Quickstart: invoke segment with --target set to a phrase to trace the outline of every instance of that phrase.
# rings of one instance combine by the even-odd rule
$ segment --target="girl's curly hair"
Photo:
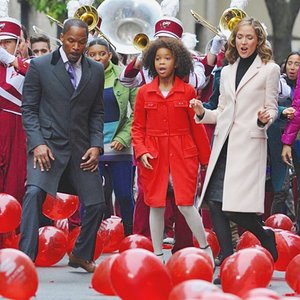
[[[228,40],[228,48],[225,54],[225,56],[230,64],[232,64],[238,59],[239,55],[236,46],[236,39],[237,33],[241,26],[248,25],[252,26],[256,34],[258,43],[257,44],[257,53],[265,64],[272,59],[272,50],[270,44],[267,40],[267,36],[266,32],[261,23],[257,20],[251,17],[246,17],[239,22],[234,28]]]
[[[190,74],[191,71],[193,71],[193,65],[191,53],[188,51],[181,41],[174,38],[169,38],[163,37],[165,38],[160,38],[150,43],[144,52],[143,57],[143,64],[144,68],[148,70],[150,76],[154,78],[157,74],[155,67],[155,57],[158,49],[165,48],[169,49],[172,53],[175,59],[175,74],[182,79],[186,76]]]

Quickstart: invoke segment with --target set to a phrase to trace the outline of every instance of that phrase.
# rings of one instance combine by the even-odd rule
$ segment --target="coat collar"
[[[73,87],[68,74],[66,70],[65,65],[62,60],[59,52],[59,48],[52,53],[51,65],[53,65],[53,72],[55,76],[56,76],[63,87],[67,89],[68,92],[72,95],[71,100],[80,94],[90,79],[92,74],[91,71],[91,65],[87,58],[83,55],[81,60],[82,74],[81,79],[78,85],[76,90],[75,91]]]
[[[233,76],[231,76],[230,81],[230,86],[232,90],[235,91],[235,93],[238,94],[239,92],[247,82],[257,74],[263,63],[259,55],[257,55],[253,62],[247,71],[242,78],[236,90],[236,92],[235,89],[235,85],[237,68],[240,60],[240,58],[238,58],[236,62],[232,65],[233,72]]]
[[[167,97],[167,98],[173,94],[178,92],[183,93],[185,92],[184,86],[184,82],[177,76],[175,76],[175,79],[174,84]],[[162,94],[161,93],[159,89],[159,80],[157,75],[148,85],[148,92],[154,92],[158,94]]]

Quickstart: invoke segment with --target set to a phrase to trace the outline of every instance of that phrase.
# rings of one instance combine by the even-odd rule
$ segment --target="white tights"
[[[162,252],[163,237],[164,227],[164,217],[165,207],[160,208],[152,207],[150,209],[150,215],[149,219],[150,225],[150,231],[155,255],[160,255]],[[196,208],[193,206],[178,206],[179,211],[181,212],[185,219],[192,232],[197,240],[202,249],[208,245],[203,224],[202,219]],[[212,253],[211,248],[207,248],[205,251],[209,254],[213,262],[213,257]],[[163,257],[160,258],[163,260]]]

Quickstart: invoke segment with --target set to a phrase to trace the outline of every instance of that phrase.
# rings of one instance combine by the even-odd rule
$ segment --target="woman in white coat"
[[[278,258],[274,232],[269,229],[264,229],[256,216],[264,212],[265,181],[267,154],[267,129],[277,117],[277,102],[280,71],[279,66],[272,61],[272,51],[266,40],[266,32],[258,21],[247,17],[239,22],[233,31],[228,41],[228,48],[226,55],[229,65],[223,68],[221,74],[219,104],[216,110],[208,110],[204,108],[200,100],[194,99],[190,100],[190,106],[194,108],[196,114],[195,119],[196,123],[216,124],[213,141],[213,146],[200,201],[199,206],[204,202],[208,204],[212,216],[213,226],[219,240],[223,259],[233,253],[229,219],[255,234],[265,248],[272,254],[274,261]]]

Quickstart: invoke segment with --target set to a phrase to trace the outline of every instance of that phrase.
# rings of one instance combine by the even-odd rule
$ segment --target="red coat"
[[[138,92],[136,100],[132,130],[132,141],[135,152],[137,158],[146,153],[149,153],[155,158],[149,161],[154,170],[148,170],[138,161],[146,204],[152,207],[161,207],[165,206],[165,202],[169,175],[171,174],[175,196],[176,205],[193,205],[196,187],[199,164],[204,165],[208,164],[210,152],[210,144],[205,129],[194,122],[194,112],[189,106],[189,100],[197,96],[193,87],[176,77],[174,85],[165,99],[158,88],[158,76],[152,82],[141,87]]]

